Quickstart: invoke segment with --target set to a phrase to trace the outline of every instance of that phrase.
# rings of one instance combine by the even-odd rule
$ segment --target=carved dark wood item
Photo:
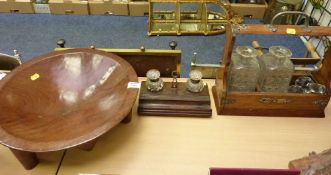
[[[45,152],[61,150],[73,147],[78,147],[84,150],[89,150],[93,148],[97,138],[113,128],[123,120],[130,121],[130,115],[125,119],[130,112],[138,93],[138,89],[132,89],[128,88],[128,82],[137,82],[138,78],[133,68],[123,59],[113,54],[91,49],[74,49],[64,51],[54,52],[37,57],[26,63],[20,66],[13,71],[0,82],[0,143],[10,148],[26,169],[32,169],[38,162],[35,152]]]
[[[201,93],[192,93],[186,90],[186,83],[178,82],[177,84],[177,88],[172,88],[172,82],[165,82],[163,89],[159,92],[152,92],[148,91],[144,81],[142,83],[140,92],[139,101],[138,114],[143,115],[166,116],[178,116],[201,117],[211,117],[212,112],[210,104],[210,98],[208,88],[206,85]]]
[[[292,169],[296,169],[301,171],[301,175],[331,175],[331,149],[329,149],[317,154],[314,152],[310,153],[309,156],[304,157],[299,159],[293,160],[289,162],[289,168]]]
[[[331,90],[330,86],[331,78],[331,49],[328,50],[324,57],[322,68],[318,71],[310,74],[317,82],[326,85],[327,89],[327,94],[323,95],[319,94],[280,93],[254,92],[227,92],[227,79],[228,69],[235,40],[236,35],[245,34],[279,35],[284,35],[288,33],[287,29],[291,29],[296,31],[296,35],[316,36],[325,35],[331,35],[331,28],[327,27],[311,27],[312,31],[307,33],[301,26],[277,26],[278,28],[277,32],[272,32],[267,25],[247,25],[243,27],[238,27],[234,28],[228,24],[226,34],[226,39],[224,49],[222,62],[223,66],[219,69],[215,83],[215,85],[212,89],[216,107],[218,114],[229,115],[263,116],[277,116],[300,117],[324,117],[324,110],[330,98],[330,94]],[[303,60],[293,60],[303,63]],[[312,59],[307,59],[308,63]]]

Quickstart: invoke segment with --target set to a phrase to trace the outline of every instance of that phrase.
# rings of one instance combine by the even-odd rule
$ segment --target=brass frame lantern
[[[239,16],[233,15],[229,4],[225,4],[217,0],[149,0],[149,14],[148,35],[208,35],[219,34],[225,32],[225,25],[229,22],[237,24],[243,20]]]

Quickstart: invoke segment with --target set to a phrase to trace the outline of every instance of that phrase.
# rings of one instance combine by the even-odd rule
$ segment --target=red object
[[[210,175],[300,175],[300,171],[298,170],[279,169],[266,169],[248,168],[210,168]]]

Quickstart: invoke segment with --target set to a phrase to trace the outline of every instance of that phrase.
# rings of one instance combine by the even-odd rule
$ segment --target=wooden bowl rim
[[[128,89],[128,91],[126,99],[128,99],[126,106],[125,111],[120,111],[115,115],[120,115],[119,120],[114,122],[110,122],[109,125],[105,124],[100,127],[95,129],[88,133],[73,139],[48,142],[39,142],[31,141],[16,137],[8,133],[0,126],[0,144],[8,147],[13,149],[32,152],[44,152],[57,151],[75,147],[93,140],[99,137],[107,132],[117,125],[130,113],[131,109],[135,102],[138,94],[139,89]],[[138,78],[136,73],[132,66],[128,62],[122,58],[114,54],[94,49],[80,48],[70,49],[62,51],[55,51],[35,57],[20,66],[19,66],[9,73],[5,78],[0,81],[0,91],[6,84],[10,80],[18,73],[36,64],[61,55],[73,53],[85,53],[96,54],[108,57],[117,62],[122,66],[127,68],[126,76],[128,77],[128,82],[138,82]]]

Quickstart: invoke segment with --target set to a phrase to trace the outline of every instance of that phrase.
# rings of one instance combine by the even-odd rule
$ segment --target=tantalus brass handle
[[[306,12],[294,11],[283,11],[285,12],[280,12],[273,17],[270,23],[269,28],[272,32],[276,32],[277,30],[277,26],[275,25],[274,24],[275,19],[283,15],[301,15],[306,18],[304,25],[304,30],[307,32],[311,32],[311,29],[309,27],[309,22],[310,16],[305,13]]]
[[[260,98],[259,101],[260,102],[266,104],[273,104],[271,103],[276,104],[274,103],[279,104],[287,104],[291,102],[291,100],[284,98],[274,98],[262,97],[264,98]]]

